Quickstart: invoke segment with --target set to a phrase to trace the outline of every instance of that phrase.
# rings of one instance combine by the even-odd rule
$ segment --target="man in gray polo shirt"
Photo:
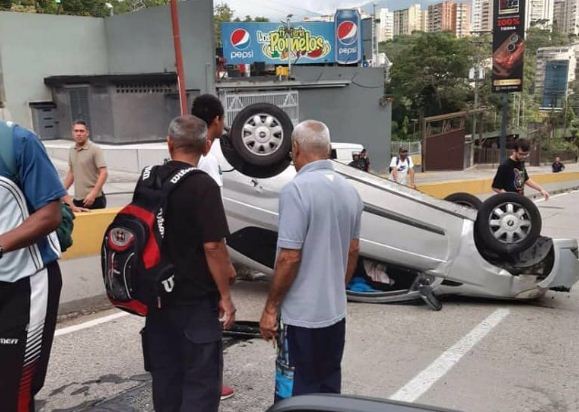
[[[328,128],[322,122],[309,120],[297,125],[292,135],[292,156],[298,173],[294,180],[284,187],[280,195],[279,214],[278,252],[273,281],[260,323],[261,333],[265,340],[278,339],[278,357],[276,363],[276,401],[293,396],[311,393],[341,393],[341,363],[345,339],[346,295],[345,287],[354,272],[358,258],[360,225],[363,206],[360,196],[351,184],[333,170],[332,162],[328,159],[330,151],[330,137]],[[278,327],[278,316],[281,305],[281,321]]]

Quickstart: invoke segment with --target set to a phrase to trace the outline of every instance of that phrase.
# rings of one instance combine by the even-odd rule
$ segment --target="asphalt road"
[[[579,410],[579,357],[576,352],[579,339],[579,287],[569,293],[549,292],[546,297],[532,303],[454,299],[445,299],[443,311],[434,312],[421,305],[395,305],[349,304],[346,350],[343,363],[343,393],[401,399],[466,411],[545,411],[562,412]],[[149,376],[143,371],[139,335],[144,320],[131,316],[116,316],[114,310],[59,324],[45,387],[37,398],[39,411],[151,411]],[[264,411],[272,402],[275,349],[263,341],[257,339],[230,345],[225,354],[225,382],[236,389],[236,396],[222,403],[222,411]],[[579,191],[554,197],[549,202],[538,202],[543,218],[543,234],[558,237],[579,238],[579,223],[576,212],[579,201]],[[233,289],[238,311],[238,319],[258,320],[267,291],[268,282],[238,282]],[[95,325],[86,323],[96,319],[105,322]]]

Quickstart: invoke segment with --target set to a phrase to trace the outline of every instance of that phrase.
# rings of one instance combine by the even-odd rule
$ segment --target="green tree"
[[[469,97],[472,92],[467,78],[469,69],[474,63],[472,48],[467,39],[457,38],[450,33],[430,33],[416,32],[408,36],[400,36],[391,41],[386,42],[382,47],[393,64],[390,70],[390,82],[387,86],[387,93],[394,97],[393,118],[400,126],[400,135],[407,135],[404,126],[405,117],[407,128],[409,118],[417,118],[462,110],[466,105]]]
[[[234,10],[233,10],[225,3],[214,6],[214,17],[213,15],[214,29],[215,43],[217,47],[222,47],[221,36],[221,23],[227,22],[231,22],[233,17]]]
[[[10,11],[12,7],[12,0],[0,0],[0,11],[5,10]]]

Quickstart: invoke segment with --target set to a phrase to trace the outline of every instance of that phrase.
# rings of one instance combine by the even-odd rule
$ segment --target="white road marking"
[[[566,192],[558,194],[552,196],[551,195],[549,199],[552,199],[572,194],[579,192],[578,190],[573,190],[575,191]],[[535,203],[544,202],[545,200],[544,198],[540,198],[540,199],[535,200]]]
[[[459,341],[441,355],[431,364],[390,397],[391,400],[409,402],[414,402],[433,386],[435,383],[452,369],[461,359],[466,354],[494,328],[509,315],[510,311],[507,309],[498,309],[490,315]]]
[[[102,317],[85,322],[80,324],[74,325],[68,327],[57,329],[55,332],[55,336],[59,336],[68,334],[92,327],[115,320],[124,317],[130,314],[126,312],[119,312],[114,314]]]

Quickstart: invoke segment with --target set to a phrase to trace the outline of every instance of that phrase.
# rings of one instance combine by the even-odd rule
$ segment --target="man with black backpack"
[[[47,155],[41,142],[35,134],[14,124],[0,120],[0,363],[2,370],[0,374],[0,412],[15,412],[34,411],[34,397],[43,386],[55,329],[62,279],[57,260],[60,256],[61,251],[55,231],[61,222],[60,198],[66,194],[55,169]]]
[[[229,285],[236,276],[225,245],[225,238],[229,233],[219,187],[209,175],[198,170],[190,174],[170,193],[162,226],[165,233],[162,251],[175,268],[173,281],[167,283],[171,292],[164,297],[162,307],[149,306],[143,337],[143,348],[146,368],[151,372],[153,379],[153,398],[155,411],[166,412],[187,410],[206,411],[218,411],[222,380],[223,359],[221,337],[223,328],[231,327],[235,319],[235,308],[231,298]],[[204,121],[192,115],[184,115],[174,119],[169,126],[168,143],[171,161],[157,168],[154,172],[161,181],[174,180],[198,164],[199,158],[209,150],[210,142],[207,138],[207,127]]]

